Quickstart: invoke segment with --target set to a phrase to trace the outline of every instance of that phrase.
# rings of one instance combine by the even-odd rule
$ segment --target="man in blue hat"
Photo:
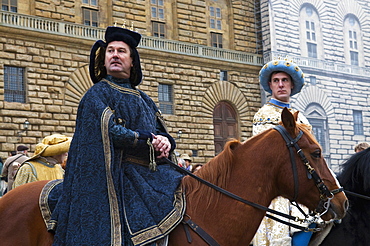
[[[291,108],[290,97],[300,92],[304,84],[304,75],[302,71],[294,62],[286,60],[273,60],[264,65],[260,71],[259,77],[261,85],[265,91],[271,94],[270,100],[263,106],[262,106],[254,116],[253,123],[253,135],[256,135],[279,124],[281,120],[281,114],[284,107],[288,108],[293,113],[297,111]],[[291,232],[289,226],[265,217],[262,222],[253,240],[253,246],[271,245],[288,246],[292,245],[292,239],[290,235]],[[282,212],[286,214],[290,214],[292,208],[288,199],[282,197],[278,197],[271,202],[270,208]],[[297,122],[306,124],[310,126],[309,122],[303,114],[299,113]],[[302,214],[296,214],[297,217]]]
[[[293,62],[285,60],[273,60],[264,65],[260,72],[259,78],[261,85],[265,91],[271,94],[271,98],[255,115],[253,121],[253,135],[255,135],[274,126],[279,124],[282,110],[286,106],[293,114],[295,110],[291,108],[290,97],[300,92],[304,84],[304,75],[301,69]],[[301,123],[309,124],[308,120],[304,117],[301,112],[298,116]]]
[[[70,148],[63,185],[62,194],[48,224],[48,230],[56,232],[54,245],[154,245],[159,240],[165,240],[170,231],[180,223],[185,209],[183,194],[178,188],[183,176],[160,159],[164,157],[171,158],[176,145],[174,139],[169,135],[159,110],[151,98],[136,87],[141,83],[142,75],[137,47],[141,38],[140,34],[127,29],[112,26],[106,29],[105,41],[99,40],[92,46],[90,58],[90,76],[94,84],[85,94],[81,100],[77,113],[75,133]]]

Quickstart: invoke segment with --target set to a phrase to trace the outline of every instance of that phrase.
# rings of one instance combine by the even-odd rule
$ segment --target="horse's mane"
[[[225,188],[227,180],[230,179],[230,166],[233,162],[233,150],[242,144],[240,141],[235,139],[227,142],[224,147],[223,151],[215,157],[206,163],[202,168],[198,170],[195,174],[205,180],[222,188]],[[196,204],[207,196],[208,201],[212,200],[217,194],[219,195],[222,194],[209,187],[195,180],[194,178],[188,176],[183,179],[182,183],[188,195],[194,195],[195,203]],[[220,197],[216,197],[217,200]],[[208,206],[211,204],[207,204],[207,208]]]
[[[355,192],[361,192],[365,195],[369,195],[370,193],[370,148],[369,148],[354,154],[345,161],[342,165],[340,174],[338,175],[338,179],[342,186],[347,190]]]
[[[321,147],[319,143],[316,138],[315,138],[313,133],[312,130],[311,126],[303,123],[299,123],[297,122],[296,124],[297,130],[296,134],[298,134],[299,130],[302,130],[305,136],[306,136],[314,143]],[[258,137],[256,136],[262,135],[266,132],[274,129],[272,128],[270,128],[252,137],[253,138]],[[283,125],[283,123],[281,122],[278,123],[281,125]]]
[[[310,127],[309,125],[302,123],[298,123],[296,124],[298,129],[298,130],[302,130],[305,136],[307,136],[310,140],[311,141],[317,145],[321,147],[321,146],[318,141],[315,137],[313,132],[312,131],[311,125]]]
[[[249,139],[242,143],[238,140],[231,140],[226,143],[222,152],[212,159],[205,164],[202,168],[198,170],[195,174],[201,178],[206,180],[211,183],[225,189],[227,182],[231,177],[230,176],[234,155],[233,154],[236,148],[240,148],[239,147],[249,143],[251,139],[263,138],[269,131],[276,131],[272,129],[269,129]],[[187,176],[182,181],[182,183],[188,196],[193,196],[193,200],[196,204],[200,202],[206,196],[209,201],[215,198],[217,202],[221,195],[221,193],[195,180],[194,178]],[[319,146],[319,144],[312,133],[310,127],[304,124],[297,123],[297,130],[302,130],[307,137],[313,142]],[[208,208],[211,204],[207,204]]]

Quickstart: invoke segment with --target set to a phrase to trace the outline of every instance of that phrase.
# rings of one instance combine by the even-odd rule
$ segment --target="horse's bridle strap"
[[[209,245],[212,246],[220,246],[215,239],[214,239],[206,232],[194,222],[189,218],[190,219],[185,220],[185,218],[182,222],[187,225],[196,233]],[[189,241],[189,238],[188,239]]]
[[[305,165],[309,173],[312,177],[320,193],[320,202],[318,207],[315,211],[319,213],[326,212],[327,208],[320,206],[325,203],[324,199],[330,200],[334,195],[328,188],[317,173],[315,169],[310,166],[309,162],[301,149],[297,143],[303,134],[301,130],[298,135],[295,139],[290,136],[284,127],[280,125],[274,127],[274,129],[278,131],[281,134],[285,141],[290,153],[293,170],[293,174],[294,178],[295,186],[298,186],[297,172],[295,165],[295,159],[292,155],[293,149],[292,151],[293,146],[297,151],[297,153],[300,157],[302,161]],[[297,196],[297,188],[295,188],[294,201]]]
[[[296,220],[296,217],[280,212],[250,201],[248,201],[234,194],[203,179],[195,175],[189,171],[179,166],[170,160],[166,158],[163,158],[164,160],[178,171],[181,173],[188,175],[200,182],[214,189],[219,192],[232,198],[238,201],[256,208],[275,214],[279,216],[284,217],[290,220]]]
[[[300,149],[297,143],[302,136],[303,136],[303,132],[301,130],[298,135],[294,140],[288,134],[286,130],[282,126],[278,125],[273,128],[278,131],[284,139],[288,148],[290,156],[292,169],[293,171],[294,188],[294,192],[293,201],[297,200],[298,196],[299,186],[297,167],[294,155],[293,147],[294,147],[298,150]]]
[[[290,220],[296,221],[297,218],[288,214],[283,213],[255,203],[245,200],[242,198],[207,181],[195,175],[189,171],[179,166],[170,160],[166,158],[164,158],[165,161],[181,173],[188,175],[202,183],[212,188],[221,193],[230,197],[238,201],[251,206],[282,217],[286,218]],[[269,217],[282,223],[287,225],[303,231],[307,231],[307,227],[299,226],[289,222],[281,220],[271,215],[269,215]]]
[[[354,196],[360,198],[367,200],[370,200],[370,197],[368,196],[367,196],[353,192],[346,190],[343,191],[346,193],[346,194]]]

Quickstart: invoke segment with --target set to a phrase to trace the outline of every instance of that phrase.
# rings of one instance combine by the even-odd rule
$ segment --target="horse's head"
[[[277,128],[285,140],[291,156],[295,159],[290,158],[292,165],[292,171],[287,173],[292,174],[293,171],[293,177],[291,177],[294,187],[294,192],[286,195],[289,199],[294,200],[306,206],[311,210],[321,215],[322,219],[327,220],[344,218],[348,205],[348,201],[343,191],[339,191],[340,185],[334,174],[328,167],[322,154],[322,150],[319,144],[310,130],[306,125],[297,123],[298,111],[293,116],[289,110],[285,108],[282,113],[282,127]]]

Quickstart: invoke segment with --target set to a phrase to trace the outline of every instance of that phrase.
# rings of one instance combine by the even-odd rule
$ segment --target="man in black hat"
[[[99,40],[92,46],[90,58],[90,76],[94,84],[86,93],[80,103],[77,115],[75,131],[69,153],[63,187],[63,193],[49,223],[49,230],[56,231],[54,245],[151,245],[163,238],[180,222],[185,208],[181,190],[177,190],[183,176],[168,165],[160,162],[163,157],[171,158],[176,144],[173,138],[168,134],[165,124],[157,107],[151,98],[142,91],[136,88],[141,82],[142,78],[139,55],[136,48],[141,38],[140,34],[127,29],[116,27],[108,27],[105,34],[105,41]]]
[[[12,186],[14,181],[14,177],[18,169],[22,163],[28,159],[27,153],[29,148],[27,146],[23,145],[19,145],[18,147],[17,145],[17,154],[12,156],[9,156],[6,160],[2,171],[1,176],[7,180],[8,184],[7,183],[7,188],[4,193],[4,194],[12,189]]]

